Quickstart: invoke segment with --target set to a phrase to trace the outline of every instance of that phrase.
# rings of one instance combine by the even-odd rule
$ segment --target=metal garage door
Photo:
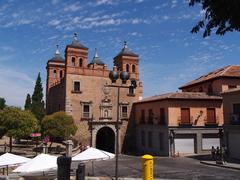
[[[216,149],[216,147],[220,147],[220,139],[218,138],[203,138],[202,141],[202,149],[205,150],[210,150],[212,147],[213,145]]]
[[[240,134],[236,133],[229,133],[228,139],[229,147],[229,151],[230,157],[239,159],[240,157],[240,144],[236,142],[239,142],[240,136]]]
[[[194,152],[194,138],[175,138],[175,153],[179,153],[178,152],[181,154],[193,154]]]

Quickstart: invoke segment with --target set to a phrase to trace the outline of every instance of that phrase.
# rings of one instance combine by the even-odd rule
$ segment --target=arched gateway
[[[108,127],[102,127],[102,128],[98,130],[96,138],[96,148],[110,152],[114,153],[115,151],[115,135],[112,129]]]

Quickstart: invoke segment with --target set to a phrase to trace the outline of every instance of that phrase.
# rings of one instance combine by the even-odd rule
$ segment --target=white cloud
[[[144,2],[144,0],[136,0],[136,3],[140,3]]]
[[[50,2],[54,5],[60,2],[58,1],[60,0],[53,0]]]
[[[177,7],[176,6],[178,1],[176,0],[172,0],[171,3],[171,8]]]
[[[64,7],[64,11],[75,12],[81,9],[83,7],[81,7],[79,2],[76,2],[76,3],[69,5],[68,4]]]
[[[170,18],[170,16],[165,15],[161,18],[164,20],[169,20]]]
[[[5,52],[14,52],[15,50],[16,49],[10,46],[2,45],[4,46],[0,46],[0,50],[4,51]]]
[[[56,26],[60,24],[62,22],[60,20],[54,19],[52,20],[48,23],[48,24],[52,26]]]
[[[1,86],[0,91],[1,97],[4,97],[7,105],[22,106],[23,106],[27,93],[32,93],[29,91],[32,91],[34,84],[34,80],[29,77],[29,76],[22,72],[17,71],[19,70],[9,68],[9,67],[4,66],[0,66],[0,82]]]
[[[102,5],[107,4],[108,5],[117,3],[117,1],[115,0],[116,1],[112,0],[96,0],[96,5]]]

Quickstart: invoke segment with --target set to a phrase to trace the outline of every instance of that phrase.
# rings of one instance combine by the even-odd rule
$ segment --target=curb
[[[200,163],[207,165],[209,165],[219,167],[225,168],[229,169],[240,170],[240,167],[235,167],[231,166],[223,165],[212,163],[211,163],[204,161],[200,161]]]

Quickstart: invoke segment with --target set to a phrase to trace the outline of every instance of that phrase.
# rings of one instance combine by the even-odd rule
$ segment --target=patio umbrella
[[[0,167],[7,167],[7,175],[8,173],[8,167],[10,166],[14,166],[28,162],[30,159],[28,158],[13,154],[9,153],[6,153],[0,156]]]
[[[15,169],[13,172],[20,173],[20,175],[24,176],[33,175],[31,174],[38,175],[44,175],[45,172],[53,171],[57,170],[57,157],[55,156],[50,155],[46,154],[40,154],[31,160]]]
[[[111,159],[115,157],[115,154],[98,149],[97,148],[89,147],[89,148],[73,157],[72,160],[74,162],[78,161],[83,162],[92,161],[92,171],[94,174],[93,163],[94,161],[98,161]]]
[[[115,157],[115,154],[105,151],[91,147],[89,147],[89,148],[73,157],[72,160],[73,161],[91,161],[91,160],[95,161],[111,159]]]

